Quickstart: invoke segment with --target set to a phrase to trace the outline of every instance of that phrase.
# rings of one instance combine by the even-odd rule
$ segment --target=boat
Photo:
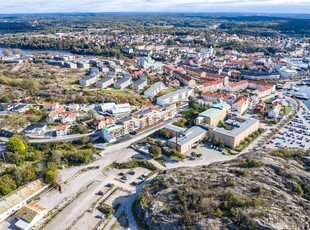
[[[294,84],[291,84],[289,89],[295,91],[299,91],[299,87],[298,89]]]
[[[278,83],[277,85],[276,83],[276,88],[279,89],[283,89],[283,84]]]
[[[299,99],[308,100],[309,98],[305,93],[297,92],[295,92],[294,95],[294,97]]]

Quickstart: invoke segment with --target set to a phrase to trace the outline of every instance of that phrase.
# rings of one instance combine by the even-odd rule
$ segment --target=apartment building
[[[208,81],[203,84],[200,86],[199,87],[199,91],[205,92],[210,91],[216,91],[220,89],[224,86],[222,81],[220,80],[211,80],[213,81]]]
[[[151,87],[147,89],[144,93],[145,96],[151,98],[155,97],[161,90],[165,89],[165,85],[161,82],[158,82],[154,83]]]
[[[227,103],[223,102],[221,102],[221,103],[213,105],[212,108],[209,109],[199,114],[195,121],[197,125],[200,124],[205,124],[212,125],[216,126],[220,121],[223,121],[226,116],[228,112],[231,107]]]
[[[243,90],[247,88],[248,86],[248,81],[246,80],[241,80],[243,81],[235,82],[231,83],[224,87],[224,90],[230,92],[238,92]]]
[[[110,142],[114,142],[118,139],[125,136],[125,132],[124,127],[125,126],[118,124],[110,126],[106,127],[103,127],[102,132],[102,137],[103,137],[105,141]]]
[[[94,84],[98,81],[98,75],[92,74],[93,75],[88,75],[84,77],[80,78],[79,83],[82,86],[90,86]]]
[[[216,103],[216,104],[221,102],[222,101],[226,102],[228,104],[232,104],[235,100],[235,96],[231,94],[215,93],[217,92],[206,91],[208,92],[204,92],[202,95],[203,100],[208,103]]]
[[[161,119],[163,120],[167,120],[172,118],[176,116],[177,114],[177,109],[176,104],[168,104],[166,105],[160,105],[155,109],[158,111],[159,111]]]
[[[187,88],[180,89],[176,91],[172,92],[157,98],[157,104],[160,105],[172,104],[186,99],[190,96],[194,96],[194,89],[191,87],[185,87]]]
[[[138,91],[144,89],[147,85],[147,77],[143,78],[145,77],[141,78],[140,78],[133,83],[133,87],[135,91]]]
[[[174,71],[173,74],[173,76],[179,80],[183,85],[188,86],[194,86],[196,85],[196,81],[190,76],[183,73],[179,71]]]
[[[248,108],[249,107],[250,99],[246,97],[241,97],[237,98],[235,102],[232,105],[232,110],[238,112],[239,114],[243,114]]]
[[[124,77],[122,78],[116,82],[115,82],[113,86],[114,86],[114,88],[120,89],[124,89],[128,87],[132,84],[132,80],[131,77]]]
[[[114,78],[112,77],[105,77],[100,80],[96,82],[96,86],[99,88],[103,88],[103,89],[108,87],[112,85],[114,82]]]
[[[199,69],[197,69],[187,66],[182,66],[183,70],[187,73],[186,74],[192,77],[195,77],[202,78],[206,77],[206,73],[203,71]]]

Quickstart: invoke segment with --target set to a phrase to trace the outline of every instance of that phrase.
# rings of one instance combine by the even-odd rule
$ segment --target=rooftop
[[[195,126],[185,131],[181,132],[177,139],[177,144],[179,145],[183,145],[189,142],[190,142],[198,136],[199,136],[206,133],[207,131],[204,129],[198,126]],[[170,142],[174,142],[176,141],[176,137],[174,137],[169,140]]]

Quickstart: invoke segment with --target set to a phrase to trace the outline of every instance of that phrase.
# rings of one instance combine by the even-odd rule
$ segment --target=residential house
[[[134,82],[133,85],[134,90],[137,91],[144,89],[147,85],[147,76],[143,74],[140,74],[138,75],[139,79]]]
[[[59,103],[57,102],[49,103],[51,102],[44,102],[43,104],[43,108],[47,110],[54,110],[59,108]]]
[[[96,130],[100,130],[105,126],[109,126],[113,124],[114,124],[114,120],[110,117],[108,116],[104,116],[106,117],[103,117],[94,121],[93,124],[96,128]]]
[[[47,126],[46,124],[32,124],[29,126],[24,130],[25,134],[32,135],[42,135],[46,132]]]
[[[57,136],[64,136],[68,134],[68,130],[69,126],[67,125],[60,125],[55,127],[56,135]]]
[[[179,80],[183,85],[188,86],[194,86],[196,85],[196,81],[191,77],[190,76],[183,73],[179,71],[174,71],[173,74],[173,76]]]
[[[224,89],[225,91],[230,92],[238,92],[244,90],[248,87],[248,81],[246,80],[241,80],[243,81],[235,82],[231,83],[225,86]]]
[[[80,85],[85,86],[90,86],[94,84],[98,81],[98,75],[92,74],[93,75],[88,75],[84,77],[80,78],[79,83]]]
[[[249,106],[250,99],[247,97],[244,96],[242,97],[237,98],[235,102],[232,105],[232,110],[237,112],[242,115],[248,108]]]
[[[19,104],[15,106],[11,109],[11,112],[15,112],[19,113],[26,112],[24,111],[28,110],[28,105],[26,104]]]
[[[222,101],[226,102],[228,104],[232,104],[235,100],[235,96],[231,94],[223,93],[218,93],[209,91],[202,93],[202,98],[203,98],[205,102],[210,103],[220,103]]]
[[[79,112],[77,111],[70,111],[68,112],[61,112],[59,118],[61,123],[64,124],[71,124],[76,121],[76,119],[79,114]]]

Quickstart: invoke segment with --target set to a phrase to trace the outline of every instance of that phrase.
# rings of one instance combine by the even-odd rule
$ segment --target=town
[[[150,34],[132,34],[117,30],[88,29],[80,31],[31,36],[37,39],[45,38],[58,40],[77,39],[102,44],[118,43],[119,51],[115,57],[104,57],[93,54],[50,52],[27,52],[17,48],[3,48],[0,67],[0,152],[2,159],[0,182],[0,215],[1,229],[111,229],[115,223],[123,224],[124,219],[130,229],[138,229],[131,208],[143,187],[160,172],[174,168],[201,166],[216,162],[231,160],[252,151],[287,148],[310,150],[310,142],[308,96],[298,89],[310,83],[310,46],[309,39],[287,37],[265,37],[230,34],[211,34],[208,39],[209,46],[203,46],[207,39],[201,35],[179,35],[166,33]],[[223,47],[227,43],[241,43],[250,41],[275,47],[274,52],[249,52]],[[32,76],[30,81],[23,78],[26,74]],[[9,38],[0,38],[0,43]]]

